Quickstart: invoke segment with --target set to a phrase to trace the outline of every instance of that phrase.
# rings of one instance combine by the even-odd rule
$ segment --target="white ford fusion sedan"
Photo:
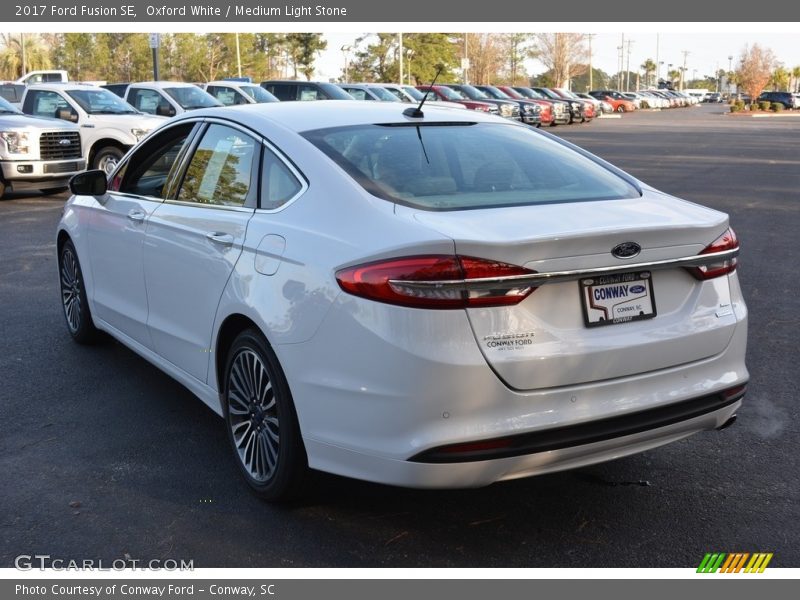
[[[523,125],[472,111],[344,101],[336,103],[285,103],[199,110],[171,120],[130,151],[110,177],[92,170],[74,177],[57,238],[62,303],[69,332],[79,342],[89,342],[101,329],[179,381],[223,417],[235,459],[248,484],[261,496],[275,501],[295,494],[309,468],[376,482],[423,488],[466,487],[582,466],[636,453],[731,423],[744,395],[747,314],[736,272],[739,244],[725,214],[661,193],[581,149]]]

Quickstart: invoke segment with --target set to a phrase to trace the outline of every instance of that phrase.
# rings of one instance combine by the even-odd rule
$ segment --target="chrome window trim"
[[[719,252],[669,259],[606,267],[509,276],[505,277],[451,280],[425,281],[392,280],[388,282],[412,289],[427,290],[434,288],[444,290],[454,288],[462,289],[467,285],[471,290],[486,289],[500,290],[518,288],[524,286],[536,286],[580,280],[584,278],[640,271],[662,270],[679,267],[693,267],[706,265],[736,257],[739,253],[739,247]]]

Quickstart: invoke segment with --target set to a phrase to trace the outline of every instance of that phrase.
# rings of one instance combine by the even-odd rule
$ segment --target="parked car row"
[[[631,112],[640,108],[661,109],[692,106],[699,103],[699,99],[681,92],[670,90],[640,90],[636,92],[623,92],[616,90],[595,90],[588,92],[592,97],[609,103],[615,112]]]
[[[127,151],[167,119],[195,109],[287,101],[350,100],[411,103],[430,102],[440,107],[473,110],[502,117],[536,127],[589,122],[599,115],[611,112],[629,112],[641,106],[669,106],[688,105],[689,100],[677,92],[651,90],[625,94],[614,90],[599,90],[581,95],[562,88],[454,84],[420,85],[416,86],[388,83],[338,83],[303,81],[270,80],[255,84],[247,78],[218,80],[198,85],[184,82],[158,81],[98,85],[72,82],[59,72],[59,77],[42,75],[38,83],[8,83],[3,90],[16,102],[5,102],[3,116],[14,116],[15,128],[22,113],[40,120],[24,120],[23,134],[0,121],[3,160],[0,194],[7,189],[63,190],[70,175],[88,168],[101,170],[110,174]],[[43,164],[55,154],[40,153],[30,141],[41,137],[34,130],[51,135],[58,131],[71,138],[67,155],[60,154],[54,159],[63,161],[58,165]],[[13,142],[22,139],[29,140],[28,144]],[[59,141],[64,151],[69,144]]]

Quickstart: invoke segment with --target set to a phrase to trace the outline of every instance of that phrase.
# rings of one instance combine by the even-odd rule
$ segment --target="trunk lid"
[[[651,275],[656,314],[654,318],[587,328],[579,281],[543,285],[514,307],[468,308],[468,316],[477,342],[490,366],[509,387],[522,390],[549,388],[627,376],[701,360],[723,351],[733,332],[735,319],[731,312],[727,276],[700,282],[684,269],[654,270]],[[523,266],[541,273],[609,267],[697,255],[728,228],[728,215],[647,189],[642,198],[448,212],[414,211],[415,220],[454,239],[456,253]],[[617,259],[610,250],[623,242],[635,242],[641,246],[641,254],[629,259]]]

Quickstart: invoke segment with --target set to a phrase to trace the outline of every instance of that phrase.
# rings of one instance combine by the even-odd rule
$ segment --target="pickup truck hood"
[[[5,128],[32,129],[45,129],[76,130],[79,128],[74,124],[63,120],[52,118],[36,117],[24,114],[0,114],[0,127]]]

